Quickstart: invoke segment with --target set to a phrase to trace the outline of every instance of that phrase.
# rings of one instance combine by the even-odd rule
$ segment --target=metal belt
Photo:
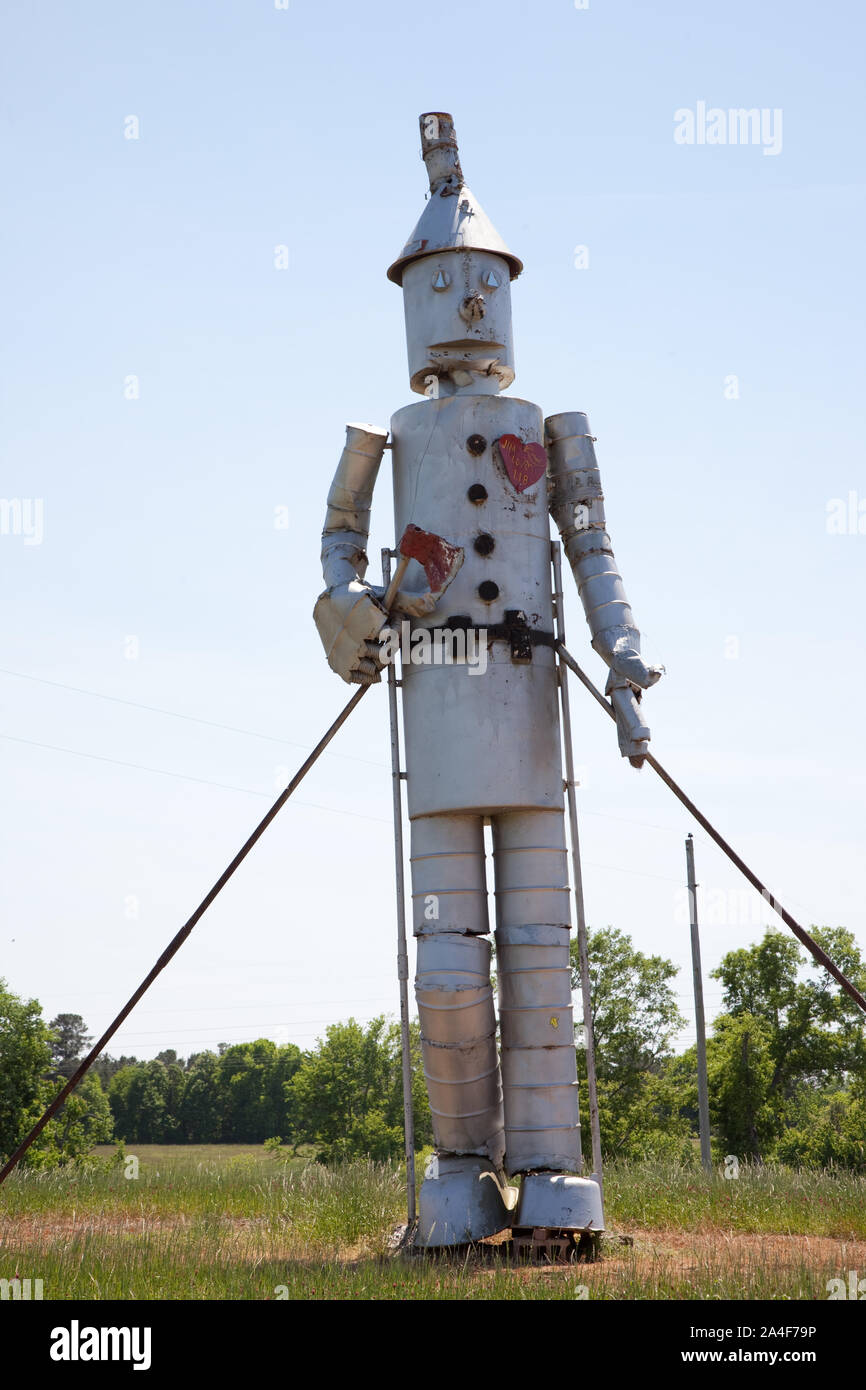
[[[485,625],[474,624],[469,615],[456,615],[449,618],[443,623],[443,628],[454,631],[473,632],[478,635],[484,633],[489,641],[509,641],[512,659],[525,662],[532,661],[532,647],[537,646],[555,647],[556,638],[552,632],[545,632],[530,626],[523,610],[506,610],[504,623]]]

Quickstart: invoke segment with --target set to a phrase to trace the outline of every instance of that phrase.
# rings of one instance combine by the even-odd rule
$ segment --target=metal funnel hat
[[[451,114],[430,111],[420,116],[422,155],[429,175],[430,196],[425,208],[400,256],[387,271],[388,279],[401,286],[405,266],[423,257],[449,250],[479,250],[500,256],[509,264],[511,279],[517,278],[524,265],[509,249],[465,183],[460,166],[457,143]]]

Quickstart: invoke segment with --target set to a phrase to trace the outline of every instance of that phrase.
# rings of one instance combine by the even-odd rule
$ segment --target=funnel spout
[[[429,112],[421,115],[419,119],[422,145],[421,153],[427,169],[431,194],[436,194],[445,183],[458,190],[464,182],[459,160],[459,154],[452,116],[443,112]]]

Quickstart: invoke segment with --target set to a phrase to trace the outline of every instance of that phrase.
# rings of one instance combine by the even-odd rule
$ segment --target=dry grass
[[[826,1299],[828,1280],[866,1266],[866,1182],[843,1175],[744,1169],[736,1186],[715,1177],[650,1164],[610,1169],[605,1186],[609,1229],[598,1263],[517,1268],[510,1260],[507,1239],[439,1257],[387,1257],[388,1236],[403,1216],[403,1176],[397,1167],[360,1162],[329,1171],[304,1159],[288,1161],[259,1152],[146,1150],[140,1147],[140,1178],[129,1182],[120,1169],[84,1173],[21,1173],[5,1185],[0,1200],[0,1278],[42,1278],[46,1298],[225,1299],[329,1298],[387,1299]]]

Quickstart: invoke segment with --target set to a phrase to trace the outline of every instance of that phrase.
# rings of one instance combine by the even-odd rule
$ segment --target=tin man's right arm
[[[665,668],[646,665],[640,653],[640,638],[607,533],[602,488],[587,417],[583,412],[570,412],[550,417],[545,421],[550,475],[550,510],[561,533],[563,545],[574,574],[592,636],[592,646],[610,667],[605,693],[610,696],[616,716],[620,751],[636,766],[642,766],[650,733],[639,707],[642,691],[657,682]]]
[[[389,619],[379,601],[382,591],[364,582],[368,561],[366,551],[373,491],[389,431],[369,425],[348,425],[345,445],[328,496],[321,557],[326,588],[315,604],[313,617],[331,667],[348,683],[369,684],[379,680],[381,668],[379,635]]]

